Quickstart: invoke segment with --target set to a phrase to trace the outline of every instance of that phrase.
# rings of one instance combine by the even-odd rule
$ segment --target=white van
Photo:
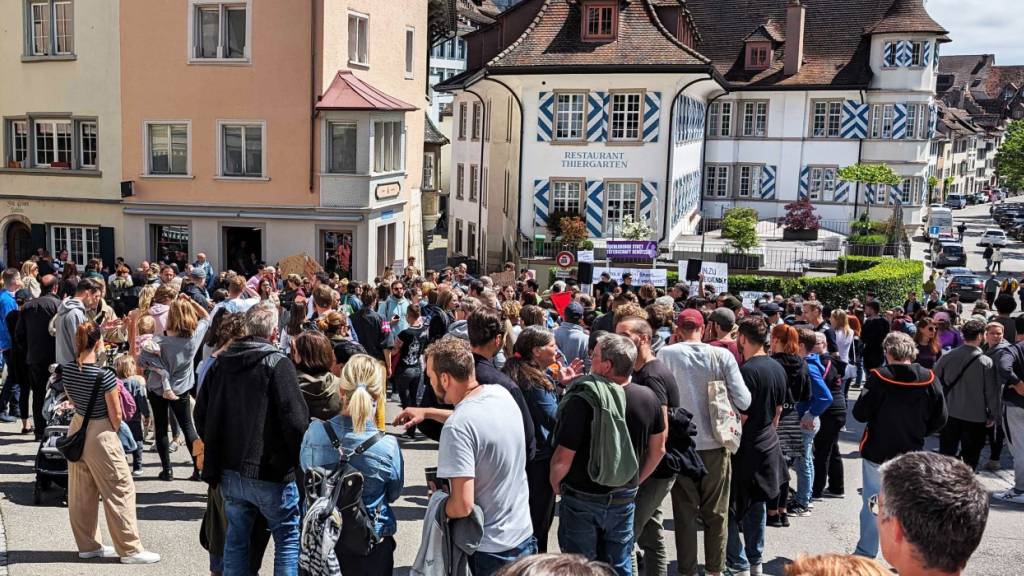
[[[952,234],[953,230],[953,220],[952,211],[948,208],[930,208],[929,214],[925,229],[925,237],[929,239],[943,233]]]

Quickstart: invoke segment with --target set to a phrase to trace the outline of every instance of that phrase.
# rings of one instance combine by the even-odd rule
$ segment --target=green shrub
[[[874,245],[878,246],[885,245],[887,241],[887,236],[884,234],[876,234],[864,234],[850,237],[849,242],[850,244],[859,245]]]
[[[756,231],[758,219],[758,212],[751,208],[731,208],[725,212],[722,224],[722,237],[731,240],[731,249],[740,254],[746,254],[761,243]]]
[[[869,269],[882,263],[887,259],[879,257],[859,256],[841,256],[838,260],[838,266],[839,274],[848,274]]]
[[[836,307],[845,307],[853,297],[863,298],[866,292],[872,291],[883,307],[894,307],[902,304],[908,291],[921,289],[924,267],[922,262],[918,261],[890,258],[882,258],[877,265],[862,270],[833,277],[804,278],[802,283],[805,290],[811,290],[817,293],[819,299],[829,306]]]

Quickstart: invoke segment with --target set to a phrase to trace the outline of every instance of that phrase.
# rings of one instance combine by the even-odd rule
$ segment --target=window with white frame
[[[475,164],[470,164],[469,181],[469,201],[475,201],[478,199],[479,181],[479,166]]]
[[[738,180],[737,197],[748,198],[759,194],[761,186],[761,175],[762,167],[759,165],[739,165],[737,168]]]
[[[434,152],[424,152],[423,159],[422,189],[426,190],[436,190],[436,179],[435,156]]]
[[[353,174],[357,172],[358,129],[356,122],[328,122],[328,129],[329,140],[328,145],[328,152],[329,162],[328,169],[329,173]]]
[[[148,123],[146,132],[147,164],[146,175],[189,175],[189,132],[190,128],[187,123]]]
[[[98,148],[98,126],[96,121],[84,121],[79,123],[79,167],[83,169],[95,169],[97,166]]]
[[[752,137],[762,137],[766,135],[767,114],[768,102],[745,102],[743,106],[743,127],[742,132],[743,136]]]
[[[638,92],[620,92],[611,94],[611,120],[610,141],[633,141],[640,140],[642,127],[642,94]]]
[[[468,107],[466,102],[459,102],[459,117],[458,138],[463,141],[466,137],[467,127],[467,117]]]
[[[402,138],[403,125],[401,121],[379,121],[374,122],[375,153],[374,158],[374,173],[399,171],[403,169]]]
[[[255,124],[249,123],[242,124],[222,123],[220,127],[221,149],[221,157],[220,176],[228,177],[262,178],[264,175],[265,130],[262,123]]]
[[[480,102],[474,102],[472,109],[472,129],[471,138],[476,141],[480,138],[482,130],[482,106]]]
[[[636,217],[638,204],[638,182],[606,182],[605,187],[605,204],[606,208],[605,229],[606,233],[615,233],[626,215]]]
[[[25,3],[26,12],[25,23],[25,54],[34,57],[72,56],[75,50],[74,33],[74,0],[31,0]]]
[[[727,165],[707,165],[705,169],[705,196],[713,198],[724,198],[729,196],[730,170],[731,167]]]
[[[368,59],[368,16],[358,13],[348,12],[348,55],[349,63],[361,65],[365,66],[369,64]]]
[[[192,0],[190,4],[192,23],[191,31],[192,59],[200,61],[205,60],[231,60],[242,61],[248,58],[249,50],[249,3],[245,1],[224,2],[203,0]]]
[[[557,93],[555,100],[555,120],[554,135],[556,140],[573,141],[584,140],[585,110],[585,103],[586,97],[585,93]]]
[[[812,137],[823,138],[836,138],[841,136],[842,101],[814,101],[812,108],[813,112],[812,123]]]
[[[27,120],[12,120],[7,123],[7,158],[8,162],[13,162],[22,167],[26,167],[29,150],[29,133]]]
[[[896,53],[898,44],[895,42],[885,42],[883,45],[883,67],[896,67]]]
[[[924,43],[922,42],[916,41],[911,43],[911,61],[910,65],[913,67],[924,67],[923,58],[923,51]]]
[[[872,126],[871,139],[891,139],[892,135],[894,114],[894,105],[890,104],[882,105],[872,105]]]
[[[814,201],[832,201],[834,197],[835,184],[836,178],[836,167],[811,166],[809,170],[808,193],[808,199]]]
[[[577,214],[582,213],[582,182],[578,180],[553,180],[551,183],[551,212],[565,212]]]
[[[458,163],[456,170],[456,198],[460,200],[464,199],[464,181],[465,171],[464,164]]]
[[[713,137],[717,136],[726,137],[731,136],[732,106],[732,102],[715,102],[710,105],[709,110],[708,135]]]
[[[50,237],[52,253],[57,254],[64,250],[68,251],[69,259],[80,267],[84,267],[91,259],[100,257],[100,250],[99,227],[55,225],[50,227]]]
[[[34,131],[35,167],[53,167],[70,168],[73,156],[72,149],[73,140],[72,129],[72,121],[68,119],[33,119]]]
[[[414,60],[414,53],[415,55],[414,45],[415,29],[412,27],[407,27],[405,35],[405,78],[409,79],[413,78]]]

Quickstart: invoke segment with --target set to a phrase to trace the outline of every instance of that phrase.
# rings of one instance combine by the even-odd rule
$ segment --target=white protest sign
[[[701,272],[704,277],[704,283],[706,287],[711,287],[717,295],[728,291],[728,264],[723,262],[711,262],[703,261],[701,267]],[[686,278],[687,260],[678,261],[678,269],[680,281]],[[695,294],[699,288],[699,282],[690,282],[691,293]]]
[[[392,267],[392,271],[395,276],[400,278],[404,274],[405,266],[405,260],[398,259],[393,262]]]
[[[594,250],[578,250],[577,253],[577,262],[584,263],[594,263]]]
[[[770,301],[773,297],[773,293],[769,292],[749,291],[740,291],[739,294],[742,300],[743,307],[748,310],[753,310],[757,301],[763,299]]]
[[[612,279],[618,283],[622,283],[622,276],[626,273],[632,274],[633,285],[638,286],[649,283],[655,286],[667,286],[667,269],[650,269],[610,268],[604,267],[594,269],[594,276],[597,277],[604,273],[608,273]]]

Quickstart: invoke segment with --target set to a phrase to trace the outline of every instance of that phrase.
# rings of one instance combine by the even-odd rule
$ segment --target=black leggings
[[[529,492],[529,504],[531,519],[539,553],[546,553],[548,546],[548,536],[554,518],[555,496],[549,479],[550,467],[550,457],[528,462],[526,468]]]
[[[819,496],[828,484],[829,491],[839,494],[844,493],[844,485],[843,464],[840,453],[838,443],[839,434],[846,421],[846,412],[828,410],[820,416],[821,426],[814,439],[813,446],[814,477],[812,491],[813,495]]]
[[[172,411],[175,418],[181,427],[186,437],[186,448],[190,454],[194,442],[198,437],[193,423],[188,394],[183,395],[177,400],[169,401],[151,392],[147,392],[153,415],[155,439],[161,463],[163,470],[172,470],[169,456],[168,419],[168,410]]]
[[[47,364],[27,364],[28,389],[23,386],[20,399],[23,419],[28,417],[29,390],[31,390],[32,397],[31,406],[36,438],[41,438],[47,423],[43,415],[43,406],[46,393],[46,389],[50,374]]]

